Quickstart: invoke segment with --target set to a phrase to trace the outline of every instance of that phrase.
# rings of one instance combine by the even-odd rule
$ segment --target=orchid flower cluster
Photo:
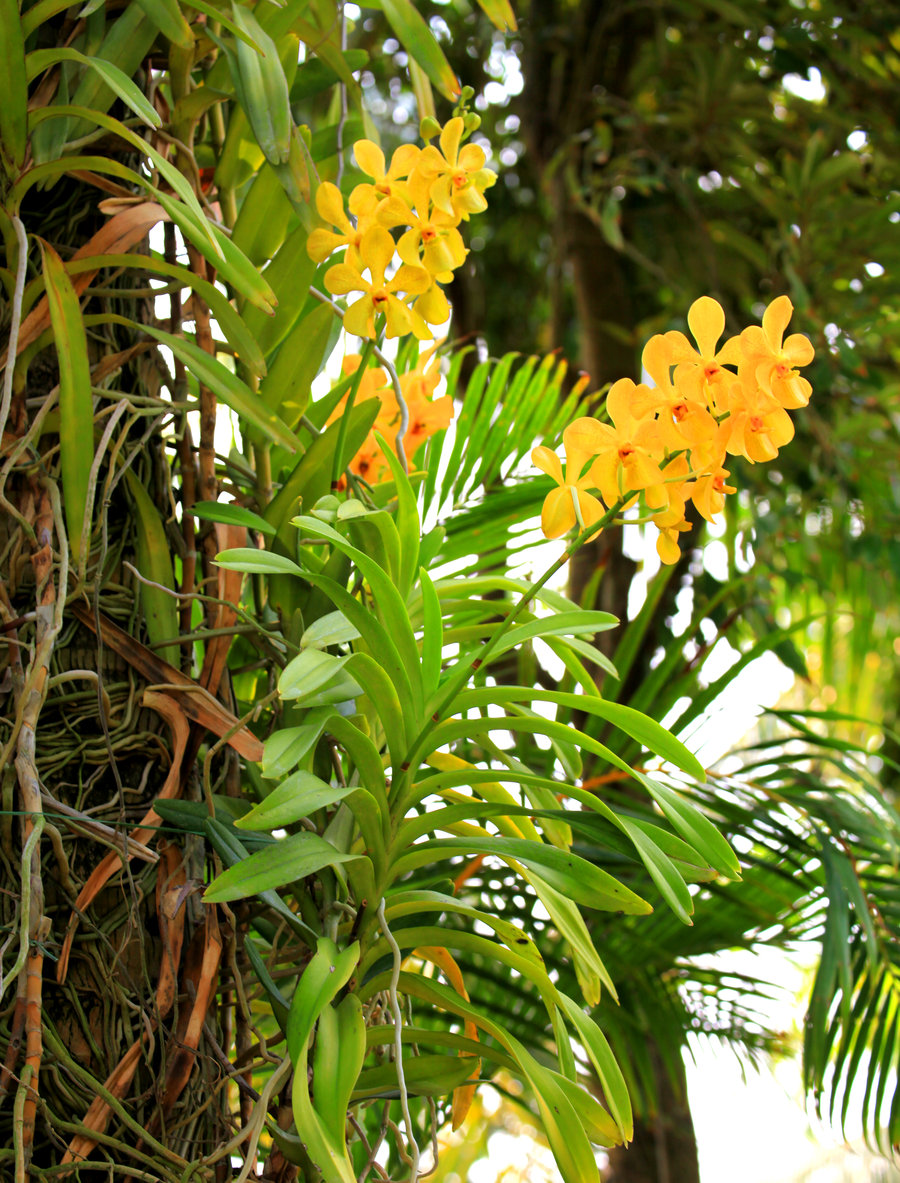
[[[441,376],[437,345],[420,355],[416,367],[399,375],[399,384],[408,414],[406,428],[401,441],[404,453],[410,462],[421,445],[431,436],[449,425],[453,412],[453,400],[449,395],[433,398]],[[393,450],[397,450],[401,421],[401,411],[393,387],[385,370],[378,366],[366,368],[361,376],[355,399],[355,405],[377,397],[381,405],[371,431],[349,465],[350,471],[372,486],[392,479],[391,471],[376,437],[376,431]],[[361,355],[355,354],[344,357],[343,372],[345,376],[356,372],[361,362]],[[338,419],[344,412],[348,398],[346,394],[335,408],[328,422]]]
[[[716,300],[703,296],[691,306],[687,319],[695,344],[677,330],[653,336],[644,348],[641,364],[655,386],[621,378],[610,389],[605,403],[609,422],[582,416],[564,430],[565,472],[557,454],[543,445],[531,452],[534,464],[558,483],[542,505],[542,527],[546,538],[559,538],[575,527],[584,529],[597,524],[609,510],[640,504],[643,518],[658,527],[657,551],[663,563],[672,564],[680,558],[679,535],[691,528],[685,516],[688,499],[708,522],[723,509],[726,495],[737,490],[726,482],[731,473],[725,466],[727,456],[742,456],[752,463],[772,460],[795,433],[788,411],[807,405],[813,389],[796,368],[810,364],[815,353],[808,338],[798,333],[783,338],[794,308],[787,296],[779,296],[767,307],[760,326],[752,326],[717,347],[725,327],[724,312]]]
[[[360,337],[376,338],[376,317],[384,313],[384,331],[387,339],[413,333],[420,341],[433,338],[432,326],[442,325],[451,313],[443,288],[468,255],[458,226],[488,206],[483,192],[496,181],[496,174],[485,167],[485,152],[478,144],[461,142],[477,124],[477,117],[456,115],[442,128],[433,120],[423,121],[423,136],[439,135],[439,146],[404,144],[393,153],[389,167],[381,149],[368,139],[355,142],[354,153],[358,167],[371,180],[357,185],[349,195],[347,214],[340,190],[330,182],[322,182],[316,193],[316,207],[322,219],[336,229],[314,229],[308,240],[307,251],[314,261],[323,262],[335,251],[345,247],[344,260],[327,269],[323,286],[334,295],[360,294],[347,308],[343,327]],[[396,243],[390,230],[404,228]],[[389,275],[397,254],[401,264]]]

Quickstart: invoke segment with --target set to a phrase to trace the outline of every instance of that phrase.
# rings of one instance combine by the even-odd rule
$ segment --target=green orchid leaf
[[[327,867],[337,868],[359,856],[342,853],[315,833],[303,832],[279,840],[267,849],[259,851],[221,873],[205,890],[204,899],[211,903],[242,899],[298,881]]]

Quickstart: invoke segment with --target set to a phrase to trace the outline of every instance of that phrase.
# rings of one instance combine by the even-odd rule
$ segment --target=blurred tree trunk
[[[571,181],[596,165],[583,157],[594,120],[592,109],[595,87],[620,96],[627,93],[629,74],[642,40],[653,28],[649,13],[632,5],[611,5],[600,0],[585,0],[577,6],[533,0],[528,20],[523,22],[525,88],[521,99],[522,133],[551,204],[559,268],[567,274],[572,288],[581,366],[591,375],[593,389],[600,389],[622,377],[639,378],[635,310],[627,256],[611,244],[598,221],[583,210]],[[665,1057],[652,1042],[648,1053],[653,1065],[657,1097],[652,1111],[636,1117],[633,1143],[610,1152],[608,1183],[699,1183],[698,1157],[680,1049]],[[573,599],[626,620],[629,590],[637,565],[622,552],[622,530],[609,530],[580,550],[571,564],[569,594]],[[614,630],[599,634],[595,642],[608,653],[618,636]],[[648,659],[657,643],[652,629],[644,644]],[[553,311],[554,332],[559,332],[560,317]],[[636,674],[644,666],[640,659],[635,664]]]

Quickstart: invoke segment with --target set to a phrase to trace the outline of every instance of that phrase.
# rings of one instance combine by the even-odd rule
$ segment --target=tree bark
[[[627,1147],[616,1147],[608,1152],[609,1165],[603,1175],[603,1183],[700,1183],[700,1177],[694,1128],[687,1096],[686,1077],[683,1066],[679,1061],[679,1079],[673,1082],[671,1066],[663,1065],[657,1049],[651,1048],[650,1053],[659,1094],[655,1111],[635,1121],[633,1142]]]

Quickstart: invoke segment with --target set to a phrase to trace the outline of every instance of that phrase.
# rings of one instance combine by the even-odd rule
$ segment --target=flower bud
[[[419,129],[420,137],[427,142],[435,136],[440,134],[441,126],[439,122],[432,116],[424,116],[420,122]]]

